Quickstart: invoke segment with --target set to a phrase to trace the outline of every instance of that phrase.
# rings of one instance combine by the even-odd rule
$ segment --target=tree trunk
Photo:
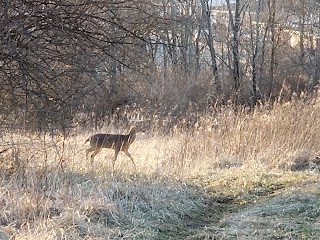
[[[269,23],[271,34],[271,41],[272,47],[271,45],[270,61],[270,65],[269,72],[270,80],[269,97],[272,98],[274,94],[273,92],[274,90],[275,80],[274,82],[275,54],[276,46],[275,27],[275,20],[276,8],[276,4],[275,0],[270,0],[268,1],[269,15]]]
[[[256,14],[256,22],[255,33],[255,37],[254,39],[253,28],[254,27],[251,18],[251,29],[252,49],[252,81],[253,101],[253,105],[257,104],[256,103],[260,98],[259,88],[257,78],[257,69],[258,71],[257,63],[258,59],[257,59],[259,51],[260,28],[259,23],[260,25],[260,16],[261,4],[261,0],[258,0],[258,6]]]
[[[232,40],[231,44],[232,52],[232,62],[233,68],[232,66],[233,73],[234,87],[235,95],[234,100],[237,105],[238,103],[239,97],[240,83],[240,63],[239,48],[240,28],[241,20],[240,15],[241,11],[240,6],[240,0],[236,0],[235,2],[235,6],[234,15],[233,15],[230,3],[230,0],[226,0],[227,6],[229,13],[229,19],[232,31]]]
[[[212,85],[213,86],[214,86],[212,90],[216,91],[216,92],[219,96],[221,93],[221,85],[219,77],[217,64],[216,57],[216,53],[214,45],[214,41],[213,37],[212,28],[211,9],[210,7],[212,4],[212,0],[211,0],[209,5],[209,0],[203,0],[201,1],[202,7],[202,16],[206,26],[206,29],[203,29],[206,37],[207,44],[209,48],[211,60],[211,67],[213,76]]]

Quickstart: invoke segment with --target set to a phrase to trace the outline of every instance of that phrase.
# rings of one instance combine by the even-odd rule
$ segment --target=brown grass
[[[319,237],[320,203],[318,199],[320,178],[318,173],[317,162],[320,146],[320,104],[316,101],[308,105],[302,102],[291,102],[285,105],[276,105],[272,108],[262,107],[252,112],[244,111],[234,112],[233,108],[225,108],[215,114],[198,116],[197,121],[185,131],[173,125],[168,135],[161,134],[156,124],[151,132],[139,136],[130,149],[137,165],[137,172],[125,155],[120,154],[115,166],[115,175],[111,178],[111,161],[114,152],[105,150],[96,157],[93,166],[85,158],[83,142],[92,130],[65,139],[14,133],[6,133],[3,137],[0,151],[7,148],[11,149],[0,154],[0,233],[15,239],[202,239],[246,239],[253,235],[255,239],[279,237],[289,238],[311,237],[315,239]],[[296,169],[299,164],[307,167]]]

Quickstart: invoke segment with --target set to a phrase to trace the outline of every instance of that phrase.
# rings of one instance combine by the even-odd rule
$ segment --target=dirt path
[[[204,207],[193,213],[188,216],[183,217],[183,221],[175,225],[169,224],[164,224],[159,227],[159,233],[156,239],[169,239],[173,240],[184,239],[192,240],[199,239],[298,239],[320,239],[320,182],[306,181],[294,187],[283,185],[282,187],[278,186],[276,190],[263,191],[260,189],[252,192],[252,198],[256,200],[250,202],[248,201],[243,204],[241,197],[234,198],[227,196],[218,196],[213,195],[207,198]]]

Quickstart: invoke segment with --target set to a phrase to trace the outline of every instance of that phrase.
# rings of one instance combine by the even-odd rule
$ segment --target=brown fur
[[[128,150],[130,146],[134,141],[136,137],[137,132],[135,127],[132,127],[127,135],[113,134],[97,134],[93,135],[86,140],[85,143],[90,141],[90,148],[86,150],[86,158],[90,152],[93,152],[91,156],[91,161],[93,162],[94,157],[104,148],[108,148],[113,149],[115,150],[115,154],[112,165],[112,171],[114,171],[114,165],[118,155],[120,151],[123,151],[131,160],[135,167],[135,165],[134,161]]]

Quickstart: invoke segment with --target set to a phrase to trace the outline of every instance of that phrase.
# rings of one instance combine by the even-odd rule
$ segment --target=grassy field
[[[66,139],[15,133],[2,133],[1,149],[10,149],[0,155],[0,239],[190,239],[320,239],[320,161],[318,156],[320,149],[320,104],[316,101],[312,103],[292,102],[285,105],[276,105],[272,108],[263,107],[252,112],[243,111],[235,114],[232,108],[226,108],[213,115],[206,115],[199,117],[196,123],[187,130],[175,128],[167,136],[158,132],[155,125],[152,130],[140,135],[130,149],[131,154],[135,159],[137,170],[124,154],[120,153],[115,166],[115,174],[111,175],[111,160],[114,154],[112,150],[106,149],[99,154],[92,165],[85,158],[85,140],[93,130],[84,131]]]

